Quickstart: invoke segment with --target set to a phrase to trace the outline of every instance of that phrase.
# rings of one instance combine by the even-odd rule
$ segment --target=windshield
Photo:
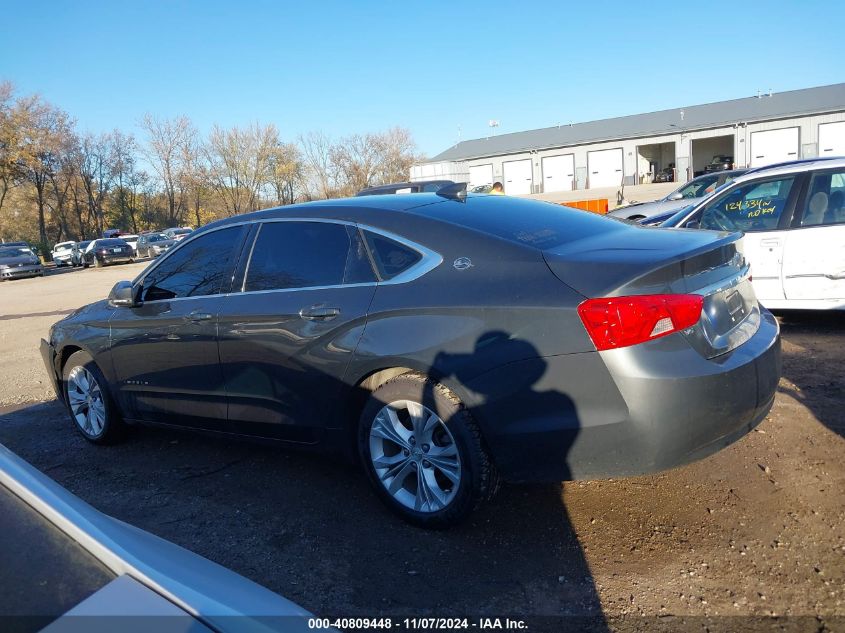
[[[148,235],[147,241],[152,243],[153,242],[157,242],[169,240],[169,238],[164,234],[154,234],[149,236]]]
[[[718,156],[714,156],[711,162],[712,165],[715,165],[730,161],[730,156],[720,155]]]
[[[32,256],[34,257],[34,253],[30,249],[26,247],[21,247],[0,247],[0,257],[8,258],[9,257]]]
[[[713,176],[703,177],[697,178],[678,190],[681,195],[682,199],[690,199],[699,198],[711,193],[715,190],[719,178],[718,174]]]
[[[73,246],[73,242],[64,242],[66,243],[62,243],[55,245],[54,250],[55,251],[59,251],[70,250]]]

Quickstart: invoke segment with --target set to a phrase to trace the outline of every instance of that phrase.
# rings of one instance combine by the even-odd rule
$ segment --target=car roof
[[[753,178],[783,175],[797,173],[801,173],[821,169],[828,169],[845,168],[845,157],[820,157],[818,158],[806,159],[779,163],[763,167],[749,169],[744,175],[735,179],[732,183],[744,182]]]

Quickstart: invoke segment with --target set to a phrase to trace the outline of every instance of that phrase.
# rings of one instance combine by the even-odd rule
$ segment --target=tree
[[[287,143],[282,143],[273,149],[269,161],[269,186],[277,205],[293,204],[297,198],[297,190],[301,187],[303,178],[303,166],[299,149],[295,144]]]
[[[337,190],[337,175],[336,166],[332,160],[332,143],[328,136],[321,132],[310,132],[305,135],[300,135],[298,140],[302,155],[307,182],[306,186],[308,197],[317,197],[327,199],[333,196]]]
[[[2,220],[2,210],[9,191],[23,179],[24,175],[20,162],[21,141],[20,136],[21,121],[16,120],[13,100],[14,86],[9,82],[0,82],[0,220]]]
[[[144,117],[142,124],[148,135],[145,155],[161,181],[167,201],[168,208],[167,223],[171,225],[181,224],[185,209],[185,203],[183,192],[185,166],[184,161],[184,147],[195,137],[196,132],[190,120],[183,115],[170,120],[154,118],[150,113]]]
[[[270,180],[271,157],[280,144],[278,132],[274,124],[262,125],[255,123],[245,128],[234,127],[226,130],[214,125],[206,147],[206,153],[209,165],[210,180],[221,199],[228,215],[234,215],[259,208],[259,193]]]
[[[66,143],[67,136],[71,133],[71,124],[66,113],[42,101],[37,95],[16,101],[14,116],[23,123],[20,129],[21,143],[19,162],[25,177],[34,187],[37,208],[39,241],[43,245],[47,245],[46,218],[45,214],[47,187],[61,160],[62,148]]]
[[[134,234],[138,232],[136,210],[132,205],[134,201],[134,193],[132,186],[136,176],[136,157],[138,150],[134,137],[130,134],[125,134],[116,129],[111,134],[114,184],[115,184],[114,199],[116,203],[116,210],[119,223],[128,221]]]

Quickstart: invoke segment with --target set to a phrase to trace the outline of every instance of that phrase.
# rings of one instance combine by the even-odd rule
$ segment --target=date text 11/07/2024
[[[527,630],[528,626],[526,622],[520,619],[488,617],[475,619],[463,618],[448,618],[425,617],[421,618],[405,618],[401,619],[385,618],[309,618],[307,628],[316,630],[339,629],[344,631],[359,630],[431,630],[435,631],[458,630]]]

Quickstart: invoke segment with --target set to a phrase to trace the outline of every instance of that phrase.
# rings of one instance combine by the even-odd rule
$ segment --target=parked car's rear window
[[[626,230],[627,224],[585,211],[568,208],[555,204],[504,196],[469,196],[466,202],[447,202],[425,205],[408,211],[464,226],[482,232],[542,250],[554,248],[566,243],[615,230]]]
[[[97,241],[97,246],[106,248],[113,247],[125,246],[128,244],[122,239],[101,239]]]
[[[340,285],[373,281],[374,276],[356,230],[350,231],[345,225],[332,223],[304,222],[268,222],[262,225],[252,252],[244,286],[244,291],[259,291]]]

